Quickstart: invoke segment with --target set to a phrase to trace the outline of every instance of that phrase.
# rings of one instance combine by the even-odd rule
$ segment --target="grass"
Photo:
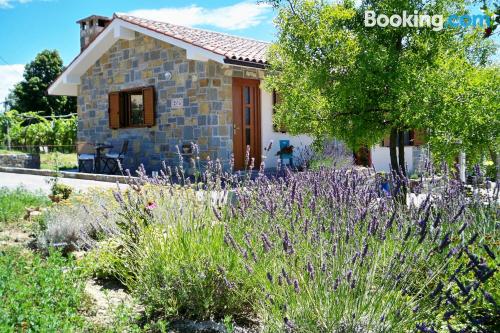
[[[52,253],[47,259],[43,259],[39,256],[30,252],[12,249],[0,252],[0,332],[67,332],[82,331],[85,323],[83,316],[79,314],[78,309],[84,300],[83,284],[75,270],[72,259],[65,259],[58,253]]]
[[[57,169],[61,170],[76,169],[78,166],[77,161],[77,157],[76,153],[66,153],[53,152],[40,155],[41,169],[57,170]]]
[[[3,187],[0,190],[0,223],[10,223],[15,222],[23,216],[27,207],[32,207],[47,206],[50,204],[50,200],[45,196],[39,193],[33,193],[24,188],[10,189]]]

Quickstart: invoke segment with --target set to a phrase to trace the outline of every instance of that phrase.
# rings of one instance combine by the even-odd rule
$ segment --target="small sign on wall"
[[[174,108],[182,108],[183,106],[183,98],[173,98],[171,101],[171,107]]]

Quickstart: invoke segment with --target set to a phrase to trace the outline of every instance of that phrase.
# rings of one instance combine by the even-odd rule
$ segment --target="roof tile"
[[[222,33],[170,24],[170,23],[155,21],[137,17],[121,14],[115,14],[115,17],[131,23],[183,41],[210,51],[223,56],[229,59],[260,63],[266,63],[266,52],[270,44],[266,42],[224,34]]]

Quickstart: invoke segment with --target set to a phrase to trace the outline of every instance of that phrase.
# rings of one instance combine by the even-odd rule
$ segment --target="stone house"
[[[265,54],[269,43],[209,31],[179,26],[123,15],[115,14],[112,19],[95,15],[78,21],[81,28],[81,52],[49,88],[49,94],[77,96],[78,112],[78,141],[81,148],[86,143],[109,143],[118,148],[124,140],[129,140],[129,149],[124,164],[132,170],[142,163],[150,170],[158,170],[163,160],[174,166],[177,162],[176,146],[182,147],[193,142],[198,144],[201,158],[218,158],[227,166],[233,153],[237,169],[243,168],[247,144],[258,166],[265,148],[272,139],[274,143],[272,150],[267,153],[266,167],[272,167],[276,165],[279,140],[286,139],[296,147],[305,147],[313,141],[307,136],[292,136],[275,130],[272,123],[273,105],[273,95],[260,87],[266,61]]]
[[[124,161],[125,167],[135,170],[142,162],[148,171],[159,170],[162,160],[173,166],[178,163],[177,146],[190,157],[188,147],[192,141],[198,145],[201,158],[219,159],[227,166],[232,155],[236,169],[243,169],[246,147],[250,145],[251,153],[259,166],[263,154],[267,155],[266,168],[276,167],[280,140],[288,140],[298,151],[312,143],[312,139],[306,135],[292,136],[273,127],[273,107],[276,97],[259,85],[265,74],[267,43],[210,31],[180,26],[115,13],[112,18],[95,15],[79,20],[81,52],[49,88],[48,94],[77,96],[79,153],[84,152],[88,144],[107,143],[119,148],[125,139],[129,141],[129,149]],[[388,170],[389,162],[388,148],[381,146],[370,148],[369,159],[377,170]],[[405,153],[411,171],[416,163],[419,150],[408,146]],[[272,140],[274,144],[270,152],[264,150]]]

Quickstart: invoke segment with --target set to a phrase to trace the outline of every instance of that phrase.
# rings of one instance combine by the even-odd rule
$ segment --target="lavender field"
[[[418,206],[406,199],[409,180],[395,175],[389,176],[390,192],[382,190],[379,179],[368,169],[328,168],[302,172],[280,171],[280,176],[237,176],[224,172],[216,160],[195,179],[183,178],[181,169],[165,168],[159,177],[151,178],[143,174],[139,180],[131,180],[130,189],[124,192],[103,193],[52,209],[45,218],[46,227],[39,237],[41,247],[64,242],[72,249],[84,249],[87,253],[80,263],[91,277],[118,279],[144,308],[142,321],[170,323],[180,319],[223,323],[226,332],[238,327],[247,331],[288,332],[494,332],[499,322],[498,263],[498,200],[470,193],[444,169],[438,174],[428,174],[411,190],[422,198]]]

